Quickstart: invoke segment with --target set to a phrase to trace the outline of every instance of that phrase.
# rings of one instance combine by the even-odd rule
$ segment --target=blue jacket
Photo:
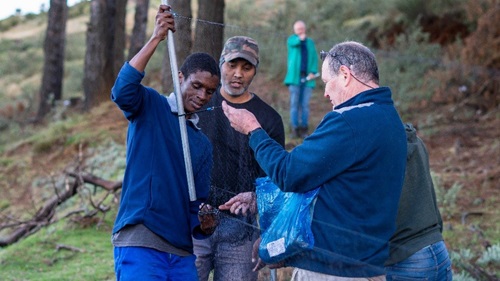
[[[177,110],[171,107],[167,98],[151,88],[145,87],[140,83],[144,75],[131,66],[126,62],[120,72],[111,93],[111,98],[123,112],[129,123],[127,135],[127,149],[126,168],[123,182],[120,206],[113,230],[114,234],[127,225],[143,224],[150,230],[166,240],[174,246],[192,253],[192,235],[198,238],[203,238],[199,228],[197,215],[199,204],[208,197],[210,177],[212,165],[212,147],[207,137],[197,128],[191,122],[187,122],[187,131],[197,197],[198,201],[190,202]]]
[[[282,190],[288,192],[305,192],[321,186],[314,210],[312,226],[315,242],[314,249],[300,254],[287,261],[287,265],[331,275],[349,277],[370,277],[384,274],[384,263],[388,256],[388,242],[395,229],[396,215],[405,172],[406,154],[406,139],[405,130],[391,98],[391,90],[385,86],[361,93],[340,105],[325,116],[313,134],[306,138],[303,143],[288,152],[267,136],[264,130],[260,130],[250,136],[250,144],[261,167]]]

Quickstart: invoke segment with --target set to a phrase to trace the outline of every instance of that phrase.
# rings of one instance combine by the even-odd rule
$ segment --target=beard
[[[246,87],[235,89],[230,85],[231,81],[229,81],[223,78],[221,81],[222,87],[223,87],[225,92],[230,96],[234,97],[238,97],[242,95],[248,90],[250,82]]]
[[[231,86],[225,83],[224,85],[223,83],[223,87],[226,93],[231,96],[236,97],[243,95],[246,91],[247,91],[248,87],[245,87],[237,90],[232,88]]]

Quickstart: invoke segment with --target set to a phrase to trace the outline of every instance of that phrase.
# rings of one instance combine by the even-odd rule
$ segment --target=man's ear
[[[184,76],[182,72],[180,70],[178,73],[179,80],[179,84],[182,84],[184,80]]]
[[[341,76],[342,81],[344,81],[344,84],[347,86],[349,83],[351,79],[351,75],[352,75],[349,68],[346,66],[342,65],[339,70],[339,71],[338,75]]]
[[[341,65],[341,67],[339,69],[339,75],[343,77],[343,78],[347,78],[348,74],[350,74],[350,71],[348,67],[343,65]]]

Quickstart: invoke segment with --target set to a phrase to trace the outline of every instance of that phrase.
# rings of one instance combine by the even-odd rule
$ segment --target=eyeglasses
[[[351,76],[360,83],[372,89],[374,89],[373,87],[364,82],[363,82],[356,77],[352,72],[351,67],[353,65],[347,56],[340,54],[332,54],[330,51],[326,52],[322,50],[320,53],[320,57],[323,62],[327,56],[331,56],[331,57],[336,59],[341,65],[344,65],[348,67],[351,72]],[[341,57],[345,59],[346,62],[347,60],[347,64],[344,64],[340,58],[342,58]]]
[[[324,52],[326,51],[321,50],[320,55],[321,60],[324,60],[328,54],[329,55],[331,54],[328,52]]]
[[[340,57],[344,57],[347,62],[349,64],[345,66],[347,66],[349,67],[349,69],[352,64],[348,57],[344,55],[340,54],[333,54],[328,51],[328,52],[322,50],[320,53],[320,59],[324,61],[327,56],[331,56],[333,58],[337,59],[340,63],[345,65],[340,59]]]

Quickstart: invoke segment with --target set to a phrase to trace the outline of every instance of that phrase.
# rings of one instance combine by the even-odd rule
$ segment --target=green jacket
[[[287,73],[284,80],[284,85],[300,85],[300,66],[301,58],[300,60],[301,52],[300,39],[298,35],[294,34],[288,38],[287,43],[288,56],[287,63]],[[306,43],[308,54],[307,73],[318,73],[318,56],[315,45],[312,39],[306,37]],[[316,83],[314,79],[306,82],[306,86],[313,88],[315,87]]]
[[[396,230],[390,240],[390,258],[386,261],[385,265],[391,265],[402,261],[424,247],[443,240],[442,234],[443,222],[437,205],[437,201],[431,175],[427,150],[422,140],[417,136],[415,128],[408,122],[405,126],[407,137],[407,159],[405,175],[405,179],[403,184],[396,224]]]

